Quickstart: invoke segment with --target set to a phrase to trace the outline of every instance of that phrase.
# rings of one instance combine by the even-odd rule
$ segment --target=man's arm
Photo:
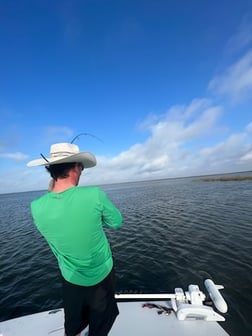
[[[117,228],[121,226],[122,224],[122,216],[120,212],[110,200],[105,193],[101,189],[100,191],[100,200],[102,204],[102,218],[103,224],[113,228]]]

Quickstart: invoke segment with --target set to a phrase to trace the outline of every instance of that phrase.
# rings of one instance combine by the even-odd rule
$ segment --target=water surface
[[[172,292],[176,286],[187,290],[187,284],[196,283],[203,289],[203,279],[209,275],[218,284],[223,284],[225,288],[222,293],[230,308],[225,316],[227,321],[221,324],[230,335],[252,335],[251,319],[252,291],[252,209],[251,205],[252,195],[252,181],[203,182],[187,179],[178,179],[108,185],[102,187],[121,211],[124,218],[124,225],[118,230],[106,229],[113,251],[117,275],[117,291],[160,292]],[[29,203],[45,192],[28,192],[0,195],[0,247],[1,254],[0,263],[0,320],[42,311],[62,306],[60,281],[56,262],[46,243],[34,227],[30,214]]]

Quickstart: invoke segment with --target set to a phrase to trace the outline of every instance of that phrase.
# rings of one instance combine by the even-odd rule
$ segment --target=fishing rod
[[[87,135],[97,139],[99,141],[103,143],[103,140],[102,140],[98,137],[90,133],[81,133],[79,134],[73,138],[71,142],[70,141],[71,144],[75,142],[74,141],[78,139],[79,137],[83,135]]]

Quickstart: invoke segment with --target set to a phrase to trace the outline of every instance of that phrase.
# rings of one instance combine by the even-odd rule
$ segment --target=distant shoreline
[[[194,179],[193,181],[210,182],[220,182],[233,181],[237,181],[252,180],[252,176],[251,175],[249,176],[223,176],[207,177]]]

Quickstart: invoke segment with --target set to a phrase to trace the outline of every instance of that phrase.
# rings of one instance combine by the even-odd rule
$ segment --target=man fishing
[[[31,212],[36,226],[49,245],[57,260],[62,277],[63,291],[63,300],[65,316],[65,336],[78,336],[89,325],[89,336],[107,336],[119,312],[114,296],[115,292],[115,283],[112,253],[103,226],[114,228],[120,227],[122,223],[122,217],[120,212],[112,203],[103,191],[97,187],[78,187],[80,177],[84,169],[96,166],[96,158],[91,152],[80,152],[79,147],[72,143],[58,143],[51,146],[49,159],[41,154],[42,158],[28,162],[28,167],[43,165],[50,174],[52,179],[49,192],[31,203]]]

